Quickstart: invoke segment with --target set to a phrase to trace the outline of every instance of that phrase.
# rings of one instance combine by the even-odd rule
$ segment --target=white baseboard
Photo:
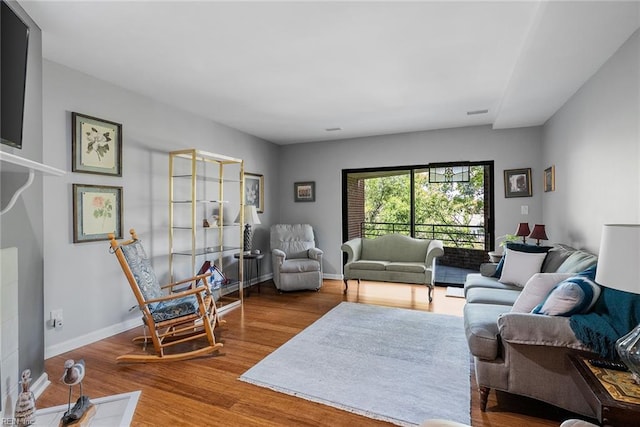
[[[343,280],[343,275],[341,274],[323,274],[323,279],[334,280]]]
[[[98,341],[131,329],[135,327],[142,327],[142,322],[139,316],[136,316],[135,318],[95,331],[89,333],[45,348],[45,360],[55,356]]]
[[[37,400],[44,391],[51,383],[48,378],[48,374],[45,372],[34,382],[32,382],[30,389],[33,392],[36,399]]]

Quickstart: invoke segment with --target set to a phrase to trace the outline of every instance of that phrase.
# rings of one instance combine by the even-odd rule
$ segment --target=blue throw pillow
[[[577,273],[578,276],[583,276],[588,278],[593,281],[595,281],[596,272],[597,266],[597,264],[594,264],[594,265],[581,272]]]
[[[601,290],[598,284],[584,276],[573,276],[561,282],[552,289],[544,300],[532,310],[532,314],[541,314],[555,316],[569,316],[588,312],[595,303],[599,297]]]
[[[529,244],[514,242],[508,242],[505,248],[519,252],[532,253],[545,253],[549,251],[553,247],[545,246],[529,245]],[[494,273],[493,277],[500,278],[502,273],[503,268],[506,256],[503,256],[499,262]]]

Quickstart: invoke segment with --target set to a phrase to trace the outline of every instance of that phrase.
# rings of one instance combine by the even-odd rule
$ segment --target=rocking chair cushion
[[[163,301],[156,304],[154,308],[150,310],[153,318],[155,322],[160,322],[196,313],[198,310],[198,304],[197,299],[193,294],[185,297],[167,301]]]
[[[120,247],[132,273],[145,300],[149,300],[159,298],[163,296],[163,294],[156,276],[151,265],[147,255],[141,243],[137,241],[131,244]],[[153,312],[157,303],[149,305],[150,310]]]

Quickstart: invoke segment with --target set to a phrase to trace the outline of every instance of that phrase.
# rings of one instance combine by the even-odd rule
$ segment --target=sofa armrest
[[[434,262],[436,258],[444,255],[444,251],[443,242],[440,240],[434,240],[436,239],[430,241],[427,251],[425,262],[426,266],[431,266]]]
[[[513,344],[518,344],[533,345],[555,347],[565,347],[586,350],[590,350],[578,340],[570,326],[568,317],[540,315],[527,313],[516,313],[510,312],[502,314],[498,318],[498,330],[503,341]]]
[[[341,246],[341,250],[348,255],[347,263],[356,261],[360,259],[362,243],[362,238],[356,238],[346,242]]]

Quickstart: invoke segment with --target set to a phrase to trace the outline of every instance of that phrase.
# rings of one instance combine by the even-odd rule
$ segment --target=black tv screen
[[[13,147],[22,148],[22,140],[27,60],[29,28],[20,18],[4,1],[0,1],[0,120],[0,137],[2,143]]]

